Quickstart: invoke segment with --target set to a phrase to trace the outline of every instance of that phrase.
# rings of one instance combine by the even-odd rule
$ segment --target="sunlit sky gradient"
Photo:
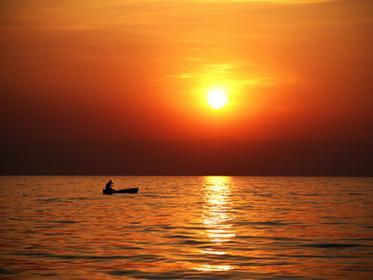
[[[244,139],[366,139],[372,137],[373,71],[372,39],[373,1],[212,1],[206,0],[148,1],[128,0],[88,1],[84,0],[62,1],[13,0],[0,2],[1,79],[1,127],[9,135],[20,138],[45,139],[194,139],[217,137]],[[227,90],[229,102],[222,110],[212,110],[207,104],[207,94],[210,88],[221,87]]]

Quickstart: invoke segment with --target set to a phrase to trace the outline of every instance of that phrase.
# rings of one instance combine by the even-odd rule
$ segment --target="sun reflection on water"
[[[227,271],[232,269],[233,267],[230,265],[213,265],[205,264],[201,266],[196,268],[196,270],[203,271]]]
[[[207,227],[205,233],[210,241],[214,244],[213,248],[208,248],[200,251],[202,253],[208,255],[222,255],[226,254],[224,248],[216,250],[224,243],[229,241],[236,235],[232,226],[231,222],[233,218],[231,211],[231,178],[223,176],[211,176],[205,177],[204,186],[204,191],[205,203],[202,220],[203,224]],[[233,269],[233,266],[222,264],[205,264],[195,268],[196,270],[211,271],[225,271]]]

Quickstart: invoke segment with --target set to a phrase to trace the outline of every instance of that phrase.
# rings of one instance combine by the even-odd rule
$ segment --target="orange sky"
[[[51,1],[27,0],[0,1],[1,76],[0,80],[2,108],[0,126],[11,134],[19,137],[83,139],[107,137],[114,139],[181,139],[222,137],[244,139],[348,139],[372,137],[373,116],[371,109],[373,102],[373,57],[372,53],[373,2],[367,0],[305,1],[151,0],[102,1],[72,0]],[[206,105],[207,89],[217,86],[227,88],[229,95],[229,105],[221,110],[213,110]]]

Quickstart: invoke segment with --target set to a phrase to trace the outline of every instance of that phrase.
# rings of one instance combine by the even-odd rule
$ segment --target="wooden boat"
[[[139,189],[138,187],[134,188],[129,188],[117,190],[113,189],[109,190],[103,189],[103,194],[110,195],[114,194],[129,193],[138,193]]]

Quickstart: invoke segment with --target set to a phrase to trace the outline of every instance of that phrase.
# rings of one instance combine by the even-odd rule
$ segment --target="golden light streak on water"
[[[206,233],[209,240],[214,243],[219,244],[229,241],[236,236],[236,234],[230,222],[232,221],[233,217],[230,205],[231,185],[231,178],[226,176],[209,176],[205,177],[204,186],[204,194],[206,203],[203,215],[203,224],[207,226]],[[196,270],[211,271],[225,271],[233,269],[233,266],[229,265],[211,264],[204,264],[195,268]],[[213,249],[208,249],[204,250],[201,250],[201,253],[206,254],[225,255],[226,251],[216,251]]]
[[[230,265],[213,265],[205,264],[201,266],[196,268],[196,270],[203,271],[227,271],[232,269],[234,268]]]

